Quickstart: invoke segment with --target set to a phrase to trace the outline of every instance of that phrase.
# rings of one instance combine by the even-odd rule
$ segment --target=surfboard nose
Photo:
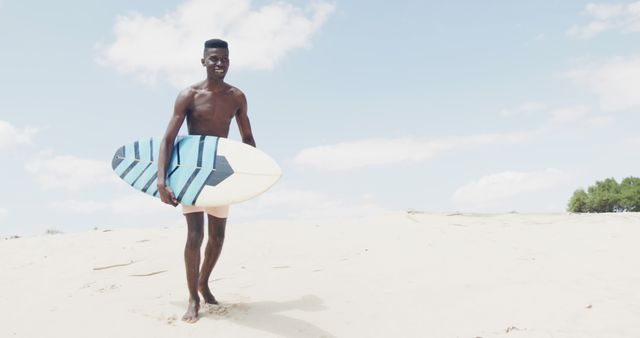
[[[249,145],[238,142],[231,142],[222,138],[218,144],[218,154],[224,154],[235,173],[248,173],[260,175],[277,176],[282,176],[282,170],[275,160],[273,159],[259,148],[255,148]]]
[[[263,162],[260,168],[263,173],[265,174],[272,175],[280,177],[282,176],[282,170],[278,163],[272,158],[267,155],[266,153],[262,152],[261,152],[260,156],[263,157]]]
[[[115,170],[124,159],[125,155],[125,146],[123,146],[119,148],[114,155],[112,161],[112,169]]]

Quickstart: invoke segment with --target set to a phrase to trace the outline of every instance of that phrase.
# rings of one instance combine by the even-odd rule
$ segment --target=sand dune
[[[640,337],[640,214],[504,214],[500,215],[460,214],[454,215],[398,212],[359,218],[309,219],[244,223],[229,222],[223,253],[209,283],[221,306],[203,306],[199,322],[190,325],[180,321],[188,299],[182,256],[186,227],[100,231],[0,240],[0,305],[0,337],[430,337]]]

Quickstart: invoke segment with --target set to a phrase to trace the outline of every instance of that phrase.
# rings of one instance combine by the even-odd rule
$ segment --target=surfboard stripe
[[[141,173],[132,181],[130,185],[134,186],[135,187],[138,181],[152,164],[154,164],[151,162],[147,164],[147,165]]]
[[[217,155],[218,151],[219,138],[216,138],[215,141],[215,148],[213,157],[213,161],[212,166],[213,170],[215,170],[216,166]]]
[[[155,162],[153,163],[149,163],[149,167],[141,174],[140,175],[137,181],[132,183],[132,186],[137,189],[142,190],[146,185],[154,176],[157,178],[157,167]]]
[[[172,170],[167,176],[166,180],[169,181],[169,180],[172,176],[180,167],[175,166]],[[155,188],[152,190],[153,191],[148,193],[152,195],[153,196],[158,196],[158,190],[156,185]],[[151,185],[153,182],[157,182],[157,174],[158,176],[157,170],[151,182]]]
[[[138,141],[137,141],[135,142],[134,143],[134,150],[135,154],[134,155],[136,160],[140,160],[140,155],[139,146],[140,146]]]
[[[218,138],[207,137],[203,143],[202,148],[208,151],[203,152],[201,162],[203,165],[201,169],[192,179],[188,188],[182,198],[182,203],[194,205],[208,178],[214,171],[214,166],[211,165],[215,163],[215,161],[217,150],[217,142]]]
[[[175,144],[175,148],[177,156],[177,165],[179,165],[181,164],[180,157],[180,143],[178,142],[176,143]]]
[[[139,174],[137,179],[132,182],[131,184],[134,188],[142,190],[146,185],[149,181],[150,178],[155,174],[157,178],[157,163],[153,161],[150,161],[145,169]],[[150,139],[150,141],[148,144],[148,149],[149,153],[147,156],[145,153],[144,157],[148,157],[151,159],[158,157],[155,153],[156,149],[153,149],[153,139]]]
[[[184,196],[191,185],[191,184],[195,178],[201,170],[201,168],[196,168],[192,173],[183,187],[177,199],[180,202],[182,202]]]
[[[175,141],[173,154],[167,161],[167,176],[166,183],[174,192],[182,204],[191,205],[212,205],[212,190],[203,189],[206,184],[221,190],[220,182],[226,182],[228,178],[246,171],[245,175],[260,175],[260,168],[242,170],[246,167],[234,168],[236,162],[232,162],[235,158],[236,148],[223,148],[224,142],[231,142],[216,137],[196,135],[178,136]],[[158,179],[157,164],[161,142],[161,138],[146,138],[128,144],[118,149],[112,161],[112,167],[115,173],[133,187],[149,195],[158,197],[157,183]],[[235,190],[229,194],[234,195]],[[222,196],[221,201],[226,200]]]
[[[179,168],[180,167],[174,167],[176,168],[172,169],[172,171],[168,174],[167,179],[171,177]]]
[[[118,176],[121,176],[124,171],[131,165],[131,163],[135,161],[135,159],[131,157],[125,157],[114,170]],[[133,148],[133,144],[129,144],[124,146],[125,149],[123,150],[125,154],[132,154]]]
[[[213,171],[202,171],[195,179],[194,177],[194,182],[191,187],[187,194],[184,196],[183,201],[191,205],[195,205],[197,199],[204,187],[207,179],[212,172]]]
[[[152,183],[156,181],[157,179],[158,174],[156,170],[154,174],[151,178],[150,178],[141,190],[146,193],[147,193],[148,190]]]
[[[149,166],[152,162],[149,162],[150,154],[151,150],[148,142],[137,142],[137,147],[134,146],[135,151],[137,151],[137,156],[136,163],[125,176],[123,179],[128,183],[133,186],[139,179],[142,174],[147,170]]]
[[[122,179],[126,181],[125,178],[128,174],[139,162],[135,160],[131,162],[131,163],[120,176]]]
[[[122,160],[118,162],[117,166],[113,169],[115,173],[119,176],[120,176],[122,172],[128,165],[130,161],[126,158],[123,158]]]
[[[154,151],[153,142],[153,138],[150,138],[149,140],[149,144],[150,152],[149,150],[150,160],[152,162],[154,162]]]
[[[171,179],[167,178],[167,185],[171,186],[177,197],[181,191],[182,191],[192,175],[197,163],[199,147],[199,138],[191,137],[186,138],[182,137],[177,143],[180,148],[182,153],[197,155],[185,158],[182,158],[180,164],[176,165],[178,169],[172,175]]]
[[[229,177],[234,174],[234,172],[225,156],[217,156],[216,167],[209,176],[203,184],[203,188],[205,184],[206,185],[215,186]]]
[[[112,160],[112,169],[115,170],[124,159],[125,157],[125,148],[126,147],[122,146],[116,152]]]
[[[191,174],[187,180],[182,187],[181,191],[177,197],[178,201],[182,202],[190,187],[200,171],[202,170],[203,156],[203,151],[205,143],[205,136],[200,136],[198,143],[198,154],[196,162],[196,168]]]
[[[192,204],[196,205],[199,197],[205,186],[215,186],[229,177],[234,174],[233,170],[232,170],[224,156],[216,156],[216,166],[215,170],[209,172],[209,173],[201,183],[199,186],[200,187],[192,200]]]

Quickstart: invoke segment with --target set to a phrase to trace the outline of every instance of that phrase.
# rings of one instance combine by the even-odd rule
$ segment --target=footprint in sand
[[[120,285],[112,284],[108,286],[106,286],[97,290],[98,293],[104,293],[113,290],[119,289],[120,287]]]
[[[287,269],[291,267],[287,265],[282,265],[280,266],[274,266],[271,268],[276,269]]]
[[[166,318],[166,324],[174,326],[176,325],[177,317],[178,316],[172,315]]]
[[[247,313],[249,306],[242,303],[237,304],[221,304],[215,305],[209,304],[205,304],[203,310],[205,310],[208,314],[220,316],[227,316],[231,313],[239,311]]]

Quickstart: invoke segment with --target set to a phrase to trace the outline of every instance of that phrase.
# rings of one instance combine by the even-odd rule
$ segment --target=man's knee
[[[225,236],[224,233],[216,233],[214,234],[209,236],[209,240],[215,242],[219,244],[222,244],[224,241]]]
[[[220,228],[218,228],[208,234],[208,237],[209,241],[221,244],[224,242],[225,234],[224,229],[220,230]]]
[[[187,238],[187,245],[191,247],[200,247],[202,243],[203,239],[203,233],[202,229],[194,229],[189,231]]]
[[[209,224],[210,224],[208,233],[209,241],[215,242],[221,244],[223,243],[225,237],[226,219],[222,218],[218,218],[210,215],[209,218]]]

